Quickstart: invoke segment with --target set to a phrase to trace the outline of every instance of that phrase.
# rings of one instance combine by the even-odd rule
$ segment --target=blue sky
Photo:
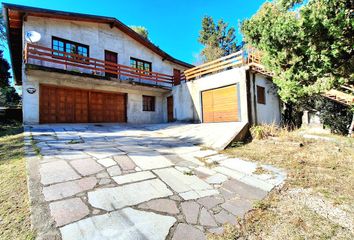
[[[181,0],[177,1],[155,0],[148,1],[138,0],[88,0],[84,1],[74,0],[8,0],[3,2],[66,11],[91,14],[114,17],[118,19],[127,25],[140,25],[146,27],[149,31],[149,38],[162,49],[176,58],[191,63],[195,63],[196,57],[203,47],[197,41],[203,16],[212,16],[214,20],[223,19],[238,30],[240,21],[250,17],[254,14],[265,0],[225,0],[221,1],[213,0]],[[242,38],[238,32],[239,43]],[[8,52],[5,52],[5,57],[9,58]]]

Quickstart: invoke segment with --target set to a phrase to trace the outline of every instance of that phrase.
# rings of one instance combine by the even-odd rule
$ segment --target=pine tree
[[[202,49],[201,56],[205,62],[211,61],[216,59],[230,54],[236,51],[237,48],[236,43],[236,39],[235,30],[232,26],[230,29],[228,23],[226,23],[221,19],[215,24],[212,17],[207,16],[202,19],[202,29],[200,32],[198,41],[205,46],[203,50]]]

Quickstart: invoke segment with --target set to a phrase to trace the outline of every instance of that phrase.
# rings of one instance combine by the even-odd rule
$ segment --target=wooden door
[[[126,107],[125,99],[125,95],[123,94],[106,94],[104,101],[105,108],[104,113],[104,117],[106,121],[111,122],[126,122],[126,118],[125,105]]]
[[[56,123],[57,121],[56,117],[57,115],[57,98],[56,89],[57,88],[40,85],[40,122],[43,123]]]
[[[177,69],[173,69],[173,74],[174,84],[175,86],[180,84],[181,80],[181,71]]]
[[[111,93],[91,91],[82,89],[66,88],[54,86],[40,85],[40,123],[74,123],[97,122],[126,122],[126,94],[120,93]]]
[[[173,100],[173,96],[169,96],[171,97],[167,97],[167,108],[168,118],[168,122],[172,122],[174,121],[173,108],[174,110]]]
[[[229,86],[216,89],[209,90],[202,92],[203,121],[204,123],[213,122],[228,122],[239,121],[239,114],[237,92],[238,92],[236,84],[231,86]]]
[[[90,92],[90,107],[89,116],[90,122],[126,122],[126,100],[125,94],[108,93],[98,92]]]
[[[89,122],[88,115],[89,108],[89,104],[88,100],[89,96],[88,97],[89,92],[84,90],[76,90],[75,93],[75,122],[82,123]]]
[[[117,53],[106,50],[105,51],[105,61],[111,63],[117,64],[118,62],[118,55]],[[117,74],[111,73],[106,71],[105,76],[115,78],[117,78]],[[105,69],[111,71],[117,71],[117,70],[114,66],[110,65],[109,64],[109,68],[107,67],[108,65],[106,65]]]
[[[90,104],[89,102],[90,107],[89,118],[90,122],[98,123],[99,122],[103,122],[104,120],[104,109],[105,107],[103,97],[104,97],[103,93],[99,92],[90,92],[90,98],[89,96]]]
[[[62,123],[71,123],[75,122],[75,105],[74,90],[70,89],[62,88],[56,88],[57,100],[57,108],[56,121]]]

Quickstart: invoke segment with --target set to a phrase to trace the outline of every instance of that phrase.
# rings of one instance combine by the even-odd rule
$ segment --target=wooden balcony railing
[[[248,64],[250,66],[258,68],[263,68],[261,61],[261,53],[253,48],[247,48],[249,49],[239,51],[237,52],[207,63],[203,64],[187,70],[184,73],[186,80],[190,80],[210,74],[227,70],[233,68]]]
[[[24,54],[24,59],[25,63],[29,63],[37,65],[42,65],[47,66],[52,64],[54,68],[58,65],[62,65],[66,71],[68,66],[77,67],[79,71],[86,70],[85,73],[89,73],[102,76],[108,73],[110,77],[114,76],[118,79],[122,76],[137,82],[143,80],[147,80],[148,83],[152,83],[157,85],[170,86],[172,85],[174,80],[173,76],[161,73],[137,69],[127,66],[89,57],[85,57],[81,55],[65,52],[28,43],[27,42]],[[39,61],[32,61],[34,60],[41,60]]]
[[[238,66],[242,65],[243,63],[243,55],[242,57],[243,51],[239,51],[237,52],[229,55],[218,59],[195,67],[184,71],[184,73],[186,80],[190,80],[195,78],[204,76],[207,74],[209,74],[221,71]]]

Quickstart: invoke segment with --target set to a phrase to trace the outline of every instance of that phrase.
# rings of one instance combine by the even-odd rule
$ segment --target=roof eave
[[[94,15],[77,13],[60,11],[53,10],[40,8],[31,7],[19,5],[7,3],[2,3],[4,11],[10,8],[17,11],[29,13],[34,13],[43,17],[50,15],[54,18],[72,18],[78,21],[87,21],[91,22],[91,21],[113,25],[123,31],[128,35],[163,58],[171,62],[184,67],[189,68],[193,67],[193,65],[177,59],[168,54],[155,45],[150,41],[137,33],[132,29],[117,19],[116,18]]]

